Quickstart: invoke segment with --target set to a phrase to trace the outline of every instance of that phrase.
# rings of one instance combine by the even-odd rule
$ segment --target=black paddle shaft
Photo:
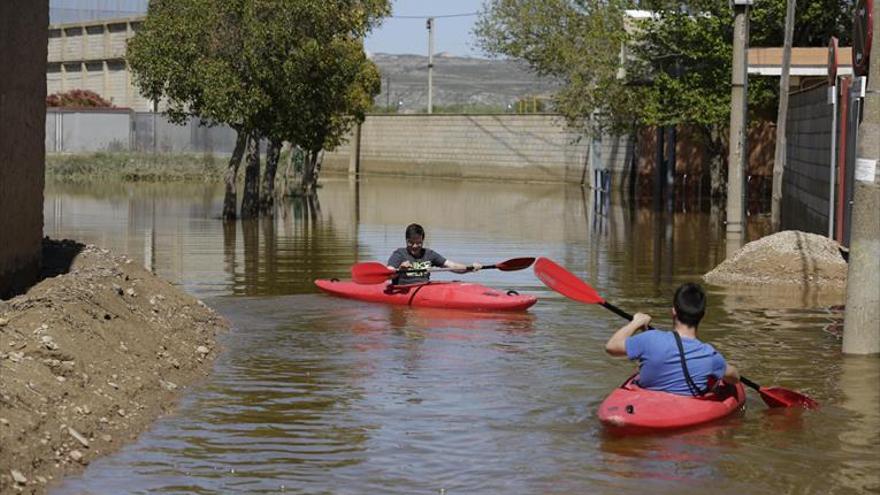
[[[629,320],[633,320],[633,315],[626,312],[614,305],[605,301],[603,301],[599,304],[625,319]]]
[[[761,386],[756,383],[743,376],[740,376],[740,380],[742,383],[759,392],[761,392]]]

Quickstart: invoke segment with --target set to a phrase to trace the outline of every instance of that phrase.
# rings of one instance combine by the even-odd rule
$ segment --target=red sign
[[[853,71],[856,76],[866,76],[868,72],[873,31],[873,0],[859,0],[854,14],[853,33]]]

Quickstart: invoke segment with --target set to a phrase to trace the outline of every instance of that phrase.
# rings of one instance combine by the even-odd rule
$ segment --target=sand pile
[[[54,241],[44,240],[44,279],[25,294],[0,303],[0,493],[43,493],[65,473],[78,471],[95,458],[120,448],[147,428],[157,416],[170,410],[180,390],[206,374],[216,353],[215,336],[228,327],[225,321],[200,301],[165,282],[124,257],[113,256],[109,251],[68,241]]]
[[[841,255],[837,242],[819,235],[797,231],[783,231],[749,243],[703,277],[706,282],[718,285],[769,286],[789,286],[806,287],[845,291],[847,271],[847,264]]]

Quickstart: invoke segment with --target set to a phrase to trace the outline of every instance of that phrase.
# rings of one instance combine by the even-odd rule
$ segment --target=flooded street
[[[699,332],[754,382],[800,390],[823,403],[819,411],[771,410],[749,389],[746,413],[709,426],[671,435],[620,438],[605,434],[594,416],[599,403],[634,370],[634,364],[606,356],[603,343],[623,322],[603,308],[573,302],[546,288],[530,270],[435,276],[437,280],[464,279],[537,296],[539,302],[524,314],[489,314],[393,307],[334,298],[318,293],[314,278],[344,278],[355,261],[385,260],[394,248],[403,246],[404,226],[413,221],[426,226],[428,246],[455,261],[487,264],[521,256],[546,256],[566,267],[624,310],[650,312],[656,325],[669,328],[672,291],[682,282],[695,281],[725,258],[724,231],[720,211],[681,211],[655,214],[650,208],[596,199],[574,186],[369,178],[358,183],[328,177],[314,204],[295,202],[281,205],[275,219],[239,223],[228,229],[220,220],[223,186],[192,184],[46,184],[44,217],[45,235],[97,244],[128,256],[211,305],[232,322],[234,329],[220,340],[224,349],[211,376],[185,393],[178,410],[116,454],[93,462],[81,476],[67,478],[52,494],[180,493],[489,494],[582,493],[617,494],[672,493],[880,493],[880,359],[841,356],[839,295],[772,290],[731,290],[709,285],[709,310]],[[748,232],[755,238],[765,227],[753,221]]]

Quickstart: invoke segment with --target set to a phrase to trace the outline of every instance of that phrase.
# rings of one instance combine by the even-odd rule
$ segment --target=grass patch
[[[223,179],[228,162],[228,157],[208,154],[185,154],[181,153],[167,154],[107,152],[80,154],[46,154],[46,176],[58,181],[77,182],[100,180],[109,180],[161,182],[180,181],[214,182]]]

